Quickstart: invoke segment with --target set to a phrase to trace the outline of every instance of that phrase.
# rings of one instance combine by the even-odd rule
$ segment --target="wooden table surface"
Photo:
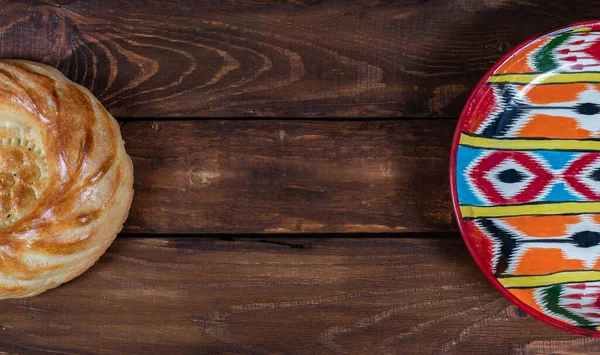
[[[575,353],[600,351],[600,341],[567,334],[530,317],[507,301],[481,274],[465,248],[452,215],[447,166],[453,129],[468,95],[485,71],[506,52],[532,35],[567,23],[600,17],[599,1],[563,0],[371,0],[353,1],[313,0],[267,1],[79,1],[2,2],[0,21],[0,57],[37,60],[59,68],[66,76],[90,89],[118,119],[135,167],[135,199],[123,232],[97,264],[76,280],[34,298],[0,301],[0,351],[8,353],[109,354],[230,353],[361,354],[386,353],[500,354]]]

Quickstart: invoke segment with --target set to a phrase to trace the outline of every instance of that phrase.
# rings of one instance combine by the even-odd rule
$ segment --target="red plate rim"
[[[470,106],[473,102],[476,95],[482,88],[495,71],[514,55],[519,51],[529,45],[536,40],[544,36],[550,35],[555,32],[568,30],[579,27],[583,27],[599,23],[599,20],[592,20],[570,24],[566,26],[557,27],[551,30],[533,36],[521,43],[506,54],[489,69],[475,87],[464,106],[455,129],[451,150],[449,169],[450,169],[450,187],[452,198],[453,209],[459,228],[462,238],[475,262],[486,277],[504,296],[521,309],[538,320],[555,327],[572,333],[600,338],[600,331],[596,331],[567,324],[548,316],[526,304],[507,290],[494,276],[485,266],[484,261],[474,252],[475,248],[467,235],[459,206],[456,182],[456,158],[459,140],[463,123],[468,119],[467,115]]]

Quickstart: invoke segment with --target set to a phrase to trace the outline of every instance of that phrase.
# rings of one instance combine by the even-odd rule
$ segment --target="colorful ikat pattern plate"
[[[472,94],[461,116],[454,139],[451,161],[451,183],[455,210],[463,237],[472,255],[487,276],[510,300],[535,317],[562,329],[582,334],[600,336],[600,22],[589,22],[562,28],[527,41],[511,52],[489,71]]]

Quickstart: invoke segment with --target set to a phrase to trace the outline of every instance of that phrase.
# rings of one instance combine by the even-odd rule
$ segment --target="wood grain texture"
[[[368,121],[253,121],[236,120],[214,121],[128,121],[120,123],[127,151],[132,156],[135,172],[133,205],[125,228],[126,232],[159,233],[366,232],[415,232],[456,230],[452,216],[447,168],[451,138],[456,121],[447,119],[432,120]]]
[[[143,117],[192,116],[436,116],[454,117],[458,115],[471,90],[487,69],[505,53],[529,36],[571,22],[600,17],[600,9],[593,0],[492,0],[430,1],[416,0],[306,1],[153,1],[82,0],[78,1],[13,1],[4,3],[0,27],[0,57],[34,59],[58,67],[70,78],[92,90],[114,115]]]
[[[224,241],[208,238],[123,238],[117,240],[97,264],[81,277],[61,287],[34,298],[1,301],[0,346],[7,353],[33,353],[45,351],[82,354],[95,353],[127,354],[201,353],[388,354],[498,354],[577,353],[598,348],[600,342],[564,333],[527,316],[509,303],[483,276],[472,261],[461,241],[444,239],[319,239],[305,243],[302,249],[251,240]]]
[[[382,354],[495,354],[592,353],[600,348],[600,341],[572,336],[532,319],[502,297],[479,272],[455,230],[448,188],[448,155],[456,119],[462,107],[473,86],[496,60],[527,37],[561,24],[600,17],[600,9],[593,0],[435,0],[363,1],[309,0],[269,1],[42,0],[2,2],[0,21],[0,57],[37,60],[55,66],[72,79],[90,89],[121,122],[122,132],[135,166],[135,199],[124,231],[153,238],[121,237],[88,273],[61,287],[34,298],[0,301],[0,353],[131,354],[197,353]],[[209,233],[288,233],[292,232],[390,232],[406,238],[333,238],[308,237],[196,238],[182,234]],[[182,117],[369,117],[370,121],[336,121],[174,120]],[[376,119],[382,116],[405,118],[397,121]]]

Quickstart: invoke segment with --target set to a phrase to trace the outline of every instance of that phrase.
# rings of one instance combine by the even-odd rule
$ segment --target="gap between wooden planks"
[[[124,231],[128,233],[278,233],[299,232],[323,233],[334,232],[444,232],[457,230],[453,220],[448,178],[448,162],[451,140],[456,120],[450,119],[420,120],[403,119],[399,120],[345,121],[244,120],[136,121],[121,121],[121,128],[127,151],[132,157],[135,169],[134,200]]]
[[[2,302],[0,328],[0,348],[7,353],[33,353],[45,351],[61,353],[253,353],[359,354],[370,353],[419,354],[436,352],[441,354],[576,353],[597,348],[600,340],[586,339],[557,330],[526,315],[511,304],[486,280],[477,268],[460,240],[452,239],[335,238],[314,240],[301,249],[244,239],[225,241],[213,238],[119,238],[96,265],[83,275],[69,283],[36,297]]]
[[[41,2],[14,1],[3,5],[0,27],[0,57],[37,60],[58,68],[71,79],[91,90],[113,114],[131,117],[156,117],[158,121],[186,117],[296,116],[325,117],[433,116],[457,117],[472,87],[489,67],[508,50],[531,35],[559,25],[600,15],[598,6],[575,5],[571,0],[549,1],[542,6],[530,1],[337,1],[295,1],[280,4],[240,1],[190,1],[49,0]],[[245,123],[241,121],[188,123],[137,122],[123,125],[124,135],[136,166],[136,198],[125,231],[144,233],[433,232],[457,231],[452,220],[446,168],[454,122],[447,120],[404,121],[398,125],[374,119],[373,123],[314,122],[292,123]]]
[[[50,1],[4,3],[0,26],[0,57],[32,59],[51,64],[92,91],[113,114],[132,117],[157,117],[158,121],[122,122],[123,134],[136,168],[136,194],[126,233],[400,232],[410,235],[457,231],[451,217],[447,163],[454,120],[412,120],[359,122],[225,121],[165,121],[168,117],[313,116],[390,116],[455,117],[481,75],[510,48],[532,35],[569,22],[598,17],[600,9],[591,2],[536,1],[296,1],[284,4],[237,1]],[[598,342],[562,333],[520,313],[483,279],[460,240],[413,238],[288,240],[265,243],[174,237],[170,238],[120,238],[88,273],[64,286],[32,299],[2,301],[0,328],[2,351],[21,353],[50,351],[78,353],[263,352],[363,353],[376,351],[394,353],[538,353],[591,351]]]

